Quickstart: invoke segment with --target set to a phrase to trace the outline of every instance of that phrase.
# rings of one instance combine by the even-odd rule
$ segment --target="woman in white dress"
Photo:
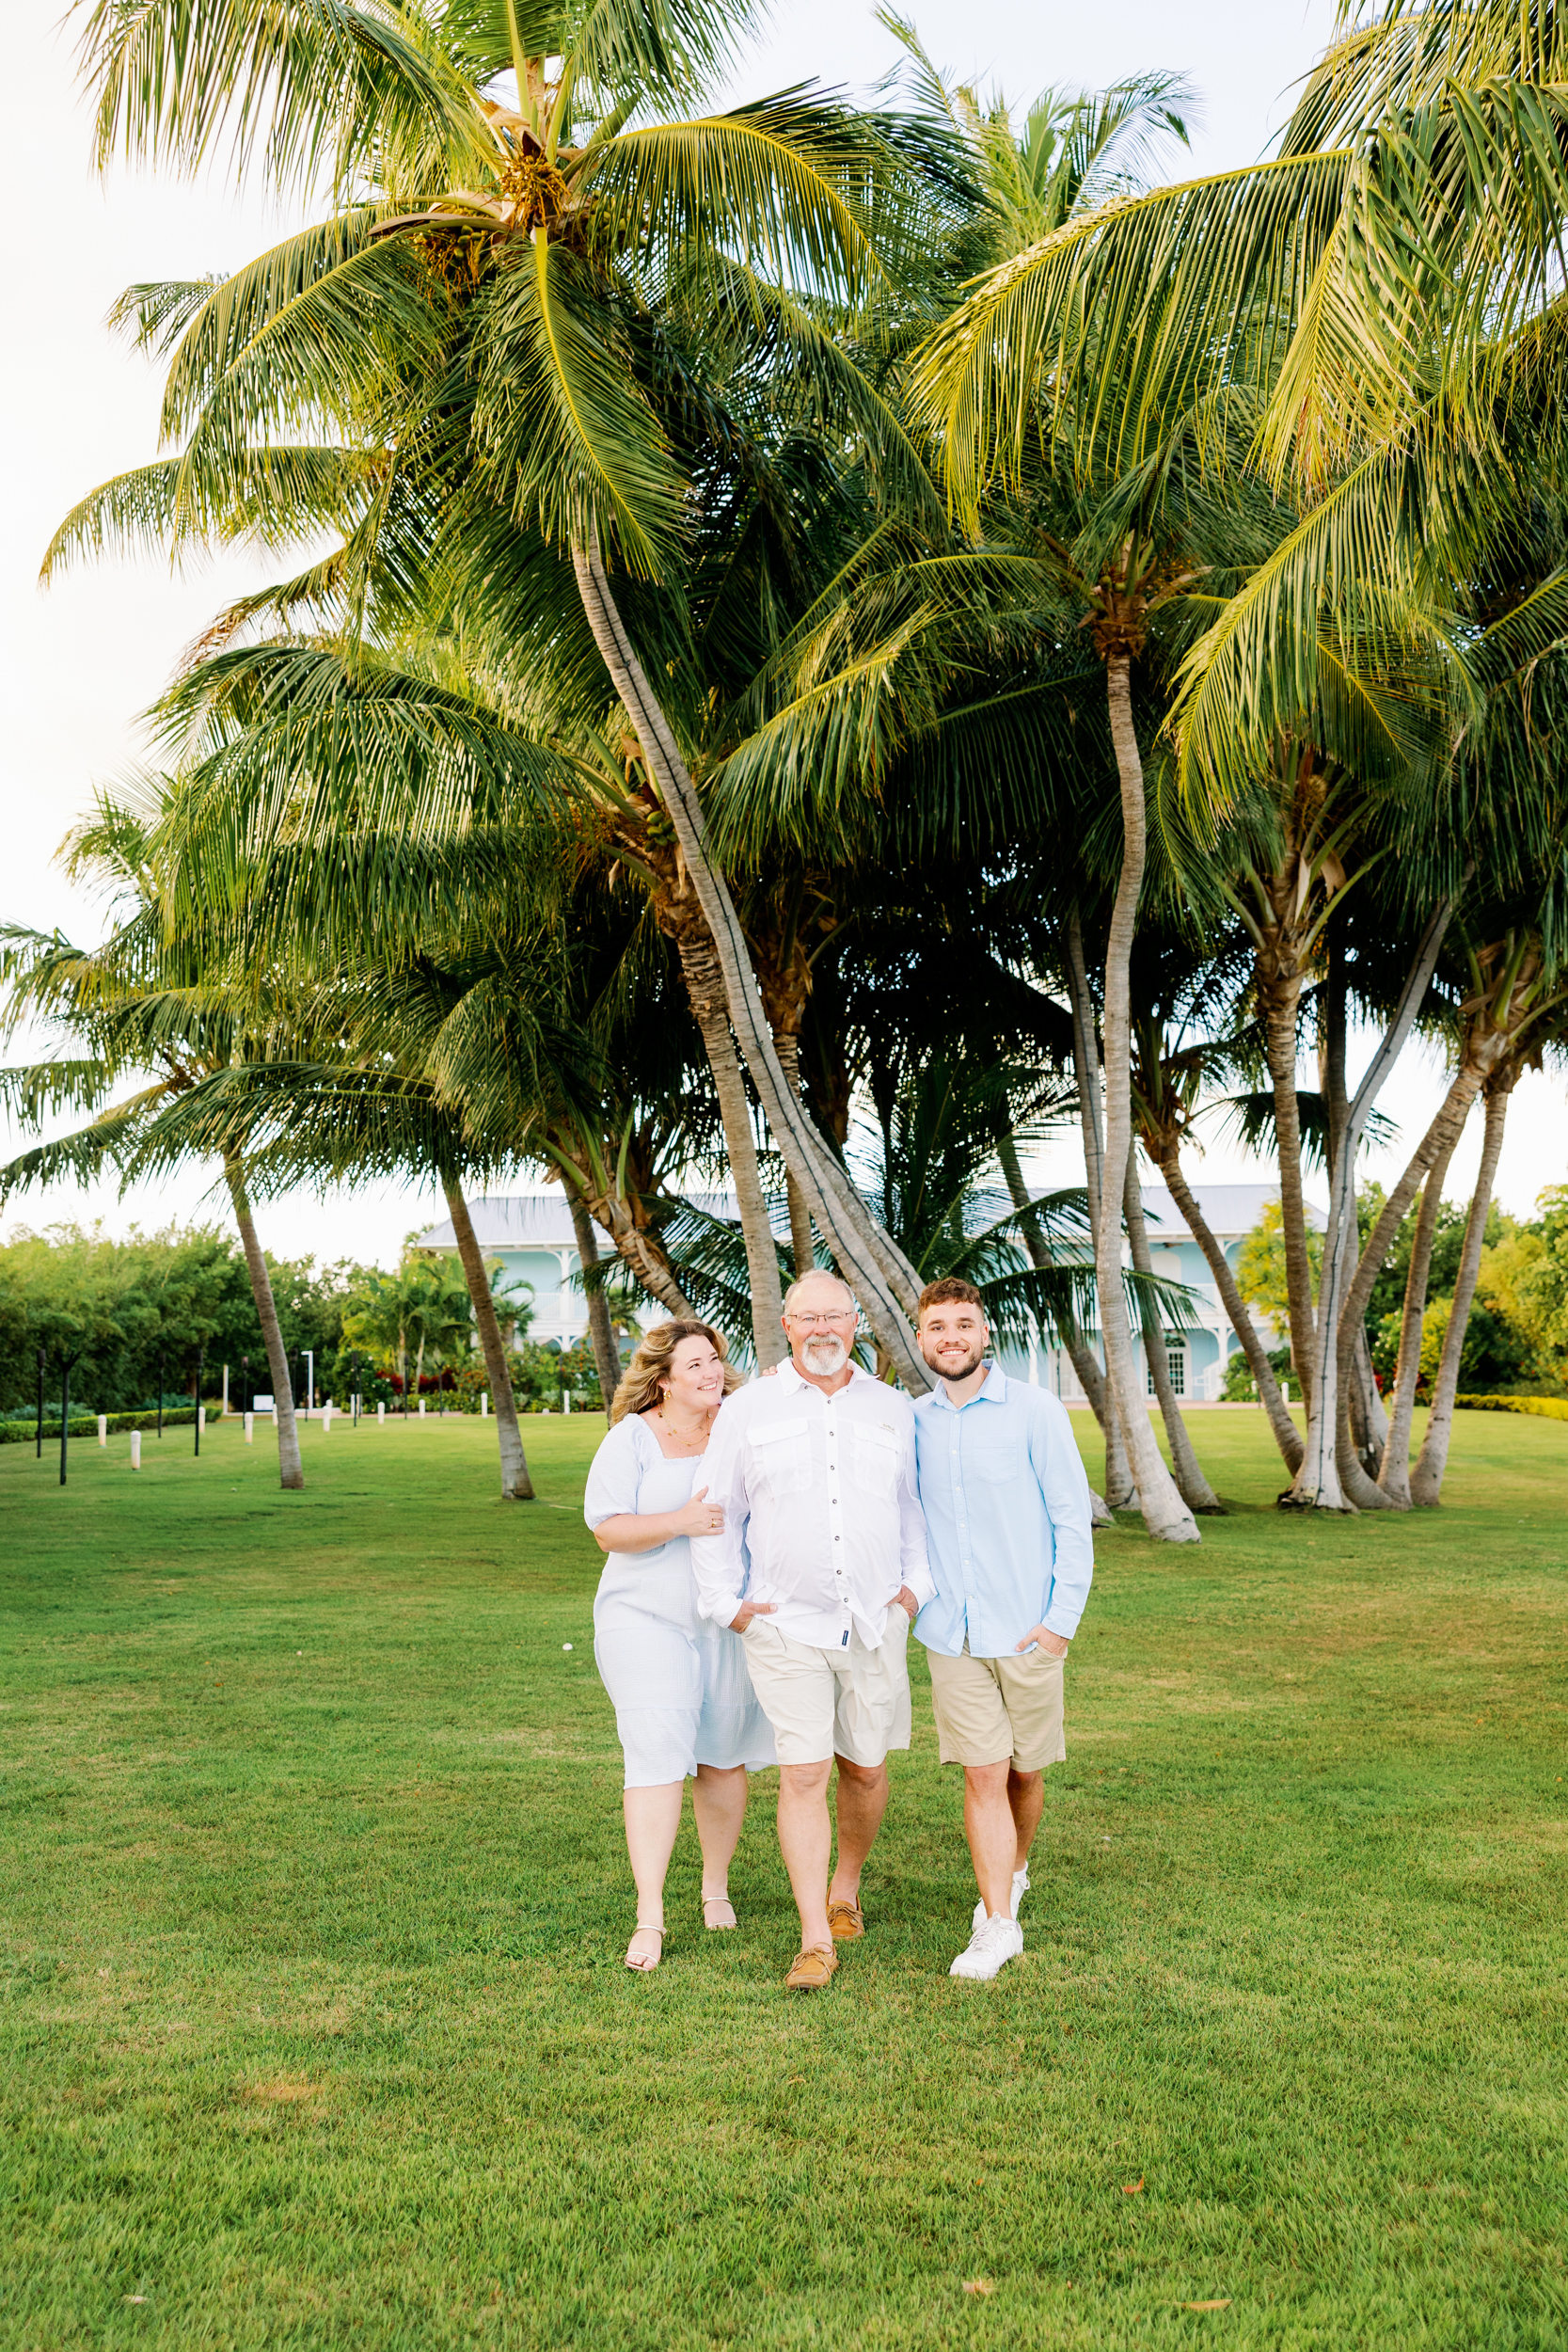
[[[685,1779],[694,1777],[693,1806],[703,1855],[703,1915],[709,1931],[735,1928],[726,1878],[746,1809],[746,1772],[775,1762],[772,1731],[753,1694],[740,1638],[698,1614],[689,1539],[723,1524],[697,1480],[711,1427],[725,1393],[741,1383],[719,1332],[693,1319],[657,1326],[642,1339],[613,1397],[610,1429],[594,1457],[586,1489],[583,1516],[608,1558],[594,1602],[595,1661],[615,1710],[626,1763],[624,1820],[638,1899],[637,1924],[625,1964],[642,1973],[658,1967],[664,1932],[663,1884],[679,1826]]]

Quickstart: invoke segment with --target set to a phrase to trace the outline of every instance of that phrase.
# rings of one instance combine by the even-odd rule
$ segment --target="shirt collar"
[[[823,1392],[802,1376],[794,1363],[792,1356],[786,1356],[778,1366],[776,1375],[782,1385],[796,1391],[810,1389],[820,1396]],[[838,1391],[835,1394],[847,1393],[856,1383],[872,1380],[874,1376],[851,1358],[850,1368],[850,1379],[844,1390]],[[832,1401],[824,1396],[824,1402]]]
[[[977,1403],[1006,1403],[1007,1383],[999,1362],[992,1359],[989,1366],[985,1381],[974,1396],[967,1400],[965,1407],[953,1405],[945,1385],[938,1375],[932,1393],[937,1408],[958,1413]]]

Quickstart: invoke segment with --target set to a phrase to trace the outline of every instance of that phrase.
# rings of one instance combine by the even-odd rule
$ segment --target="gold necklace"
[[[690,1444],[700,1438],[702,1449],[705,1449],[705,1439],[708,1433],[708,1422],[705,1415],[701,1428],[688,1432],[681,1431],[666,1414],[662,1401],[656,1409],[661,1424],[678,1444]]]

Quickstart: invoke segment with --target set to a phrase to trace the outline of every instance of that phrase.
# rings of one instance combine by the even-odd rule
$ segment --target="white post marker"
[[[385,1401],[378,1401],[376,1408],[378,1426],[384,1427],[385,1423],[386,1409]]]
[[[322,1422],[324,1434],[330,1434],[333,1408],[332,1400],[329,1396],[325,1403],[322,1413]]]
[[[100,1448],[106,1448],[107,1438],[107,1415],[101,1413],[97,1417],[98,1441]]]
[[[562,1392],[562,1412],[568,1415],[572,1408],[570,1390],[563,1389]]]
[[[229,1394],[229,1366],[227,1362],[223,1365],[222,1406],[222,1415],[227,1418],[230,1410]]]
[[[426,1400],[421,1396],[419,1401],[419,1418],[422,1419],[426,1418]]]
[[[141,1433],[139,1429],[133,1429],[130,1434],[130,1462],[132,1470],[139,1471],[141,1466]]]
[[[489,1409],[489,1400],[487,1392],[482,1392],[480,1402],[482,1418],[487,1418]]]
[[[244,1429],[244,1442],[248,1445],[253,1443],[254,1434],[254,1413],[248,1410],[243,1416]]]

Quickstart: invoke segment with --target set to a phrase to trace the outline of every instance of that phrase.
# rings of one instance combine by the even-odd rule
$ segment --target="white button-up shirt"
[[[754,1380],[727,1398],[716,1418],[699,1479],[725,1516],[722,1534],[690,1540],[701,1613],[721,1625],[730,1625],[745,1599],[775,1604],[768,1622],[803,1644],[847,1648],[852,1629],[869,1649],[880,1646],[888,1606],[906,1584],[922,1604],[936,1593],[927,1561],[925,1522],[916,1495],[913,1409],[910,1399],[854,1366],[848,1383],[830,1396],[784,1362],[774,1378]]]

